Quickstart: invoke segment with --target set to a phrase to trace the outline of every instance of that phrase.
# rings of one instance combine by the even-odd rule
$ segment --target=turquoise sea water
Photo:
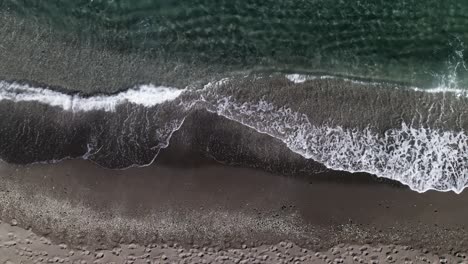
[[[237,70],[252,69],[342,75],[406,83],[421,87],[440,87],[463,88],[468,87],[464,54],[468,39],[468,2],[457,0],[438,1],[434,0],[402,0],[390,1],[362,0],[358,1],[326,0],[291,0],[287,1],[267,0],[222,0],[218,1],[208,0],[178,1],[158,0],[0,0],[0,9],[52,27],[59,32],[76,35],[83,39],[94,41],[110,49],[166,56],[172,59],[190,63],[203,63],[225,65]]]

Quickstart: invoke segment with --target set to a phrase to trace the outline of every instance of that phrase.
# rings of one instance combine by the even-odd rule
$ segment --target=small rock
[[[123,249],[117,248],[113,248],[115,249],[112,249],[111,253],[117,256],[119,256],[122,250]]]
[[[336,248],[332,248],[331,252],[333,255],[337,255],[340,254],[340,250]]]
[[[15,246],[17,243],[16,241],[7,241],[9,242],[5,242],[4,245],[4,246],[9,247]]]
[[[128,249],[136,249],[137,246],[134,244],[130,244],[129,246],[128,244]]]

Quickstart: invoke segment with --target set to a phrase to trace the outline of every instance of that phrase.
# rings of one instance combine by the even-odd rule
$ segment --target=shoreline
[[[403,123],[400,129],[391,127],[397,126],[395,120],[389,121],[385,114],[399,108],[391,104],[380,113],[363,117],[362,106],[357,106],[357,111],[346,113],[332,112],[349,124],[354,120],[362,125],[352,128],[327,126],[328,112],[316,116],[313,111],[320,111],[321,107],[332,100],[334,94],[318,89],[307,91],[307,87],[291,87],[277,94],[282,95],[289,91],[298,94],[315,92],[325,96],[324,102],[295,106],[307,110],[307,115],[289,110],[287,102],[278,102],[286,107],[276,109],[273,104],[266,106],[244,103],[242,99],[225,104],[213,98],[189,109],[179,106],[183,103],[189,103],[194,98],[177,98],[173,101],[149,107],[124,104],[117,106],[113,112],[98,111],[76,112],[66,111],[34,102],[0,102],[0,109],[4,109],[0,115],[4,129],[0,133],[1,157],[8,162],[22,164],[82,157],[108,168],[125,168],[149,165],[154,161],[158,162],[158,152],[175,144],[176,155],[198,152],[220,162],[264,169],[273,173],[306,174],[328,171],[327,167],[336,170],[352,172],[366,172],[390,179],[395,179],[419,192],[432,190],[461,192],[468,180],[458,175],[463,175],[467,167],[457,163],[456,156],[464,160],[464,147],[467,137],[463,131],[458,132],[449,130],[452,123],[460,124],[460,130],[466,125],[459,120],[464,113],[449,115],[437,121],[445,126],[448,130],[430,129],[424,126],[409,127]],[[447,170],[440,176],[435,166],[458,166],[453,173]],[[380,123],[384,133],[372,128],[370,123]],[[392,90],[387,96],[396,100]],[[356,100],[360,93],[349,96]],[[262,84],[263,88],[268,87],[269,82]],[[344,101],[348,97],[344,96],[338,101]],[[367,128],[359,130],[366,122]],[[229,91],[232,87],[221,87]],[[458,109],[464,104],[459,101]],[[447,153],[447,157],[438,154]]]
[[[179,262],[247,264],[252,263],[309,263],[313,264],[364,263],[468,263],[468,167],[468,90],[454,88],[467,86],[463,38],[457,35],[464,24],[462,4],[457,9],[448,2],[449,15],[432,6],[442,20],[432,19],[431,12],[406,3],[367,3],[356,5],[295,1],[269,5],[258,2],[240,4],[232,2],[212,3],[169,3],[165,1],[70,3],[68,7],[45,2],[24,4],[9,0],[0,5],[20,8],[0,10],[0,183],[0,263],[126,263],[130,264]],[[309,76],[313,71],[324,76]]]

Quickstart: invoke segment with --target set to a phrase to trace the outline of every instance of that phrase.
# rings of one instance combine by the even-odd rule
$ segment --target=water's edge
[[[141,85],[116,94],[83,97],[78,94],[70,95],[44,88],[39,88],[24,84],[1,82],[0,108],[4,108],[2,119],[4,129],[0,131],[2,140],[1,158],[8,162],[19,163],[48,162],[80,157],[110,168],[124,168],[149,165],[154,162],[160,150],[168,146],[173,133],[182,127],[187,116],[194,111],[204,110],[236,122],[257,132],[269,135],[286,145],[288,149],[306,159],[318,162],[330,169],[352,172],[363,172],[398,181],[419,192],[431,190],[461,192],[467,184],[467,167],[466,156],[468,138],[462,117],[467,98],[454,91],[424,91],[390,85],[335,78],[272,74],[245,76],[239,79],[226,78],[205,85],[199,89],[187,87],[180,89],[150,85]],[[267,155],[268,150],[247,155],[261,159]],[[239,144],[233,137],[228,144]],[[242,159],[230,161],[242,163]],[[195,137],[208,136],[203,133]],[[279,159],[277,163],[288,163]]]

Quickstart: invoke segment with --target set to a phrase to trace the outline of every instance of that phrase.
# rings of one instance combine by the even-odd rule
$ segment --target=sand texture
[[[65,244],[55,244],[45,237],[41,237],[28,230],[3,222],[0,226],[0,263],[10,264],[17,263],[75,263],[79,264],[92,263],[215,263],[306,263],[314,264],[329,263],[434,263],[461,263],[467,256],[460,252],[452,252],[452,254],[438,255],[432,253],[425,249],[417,250],[407,246],[383,245],[374,246],[364,245],[350,245],[340,244],[326,251],[314,252],[296,245],[290,242],[282,242],[272,245],[265,245],[257,247],[250,247],[243,245],[239,248],[226,249],[222,250],[215,247],[205,247],[194,245],[190,247],[185,247],[175,244],[150,244],[143,246],[136,244],[121,244],[111,249],[88,250],[86,247],[70,248]]]

